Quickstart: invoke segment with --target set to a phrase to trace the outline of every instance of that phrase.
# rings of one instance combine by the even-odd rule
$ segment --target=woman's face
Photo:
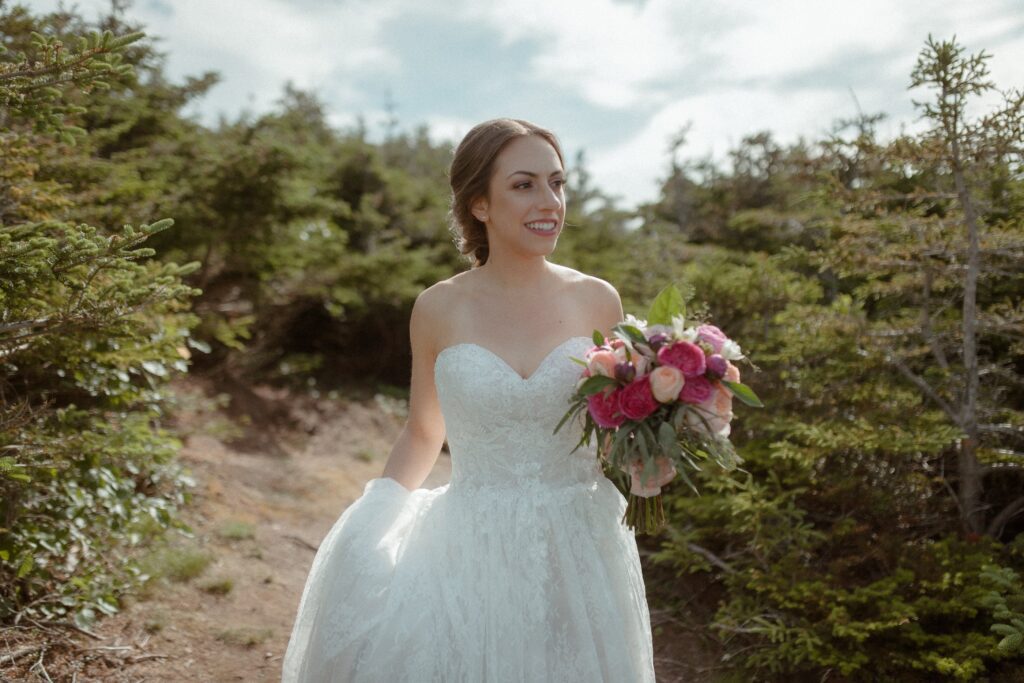
[[[486,224],[491,253],[504,248],[526,255],[545,255],[551,253],[563,225],[565,209],[564,184],[564,170],[555,149],[542,136],[530,135],[514,139],[504,148],[495,161],[495,169],[489,184],[488,197],[478,199],[473,206],[473,215]]]

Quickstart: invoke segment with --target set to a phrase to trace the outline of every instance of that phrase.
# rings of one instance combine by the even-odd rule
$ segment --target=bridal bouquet
[[[686,471],[701,469],[697,461],[710,459],[729,471],[742,461],[729,440],[733,396],[751,406],[764,407],[752,390],[740,382],[740,372],[733,362],[744,358],[739,345],[710,323],[686,326],[682,295],[673,284],[659,292],[644,321],[631,315],[613,328],[615,339],[606,339],[598,330],[593,333],[594,346],[581,358],[571,358],[584,368],[570,401],[571,406],[555,428],[555,432],[582,410],[586,414],[583,435],[576,448],[598,436],[598,457],[608,464],[621,491],[628,492],[622,480],[629,475],[628,502],[624,520],[630,528],[645,534],[661,530],[665,521],[661,491],[677,474],[697,493]]]

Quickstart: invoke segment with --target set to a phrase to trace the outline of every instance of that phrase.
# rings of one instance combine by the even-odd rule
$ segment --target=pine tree
[[[76,48],[50,31],[52,25],[17,6],[7,12],[0,7],[0,32],[25,49],[13,55],[4,47],[0,55],[0,244],[0,500],[0,622],[27,616],[44,620],[71,614],[79,625],[88,624],[98,611],[109,613],[117,609],[119,592],[134,581],[132,566],[115,561],[126,544],[178,523],[172,512],[183,500],[186,481],[173,459],[179,444],[158,426],[166,381],[174,370],[185,371],[192,317],[188,298],[197,292],[180,280],[197,266],[151,261],[154,250],[139,246],[149,237],[172,226],[171,218],[112,232],[61,218],[76,209],[60,182],[37,178],[40,157],[59,152],[69,156],[86,131],[73,122],[88,111],[88,93],[129,82],[133,71],[121,61],[121,52],[144,37],[138,31],[119,36],[95,31],[75,40]],[[72,97],[85,97],[86,107],[70,103]]]

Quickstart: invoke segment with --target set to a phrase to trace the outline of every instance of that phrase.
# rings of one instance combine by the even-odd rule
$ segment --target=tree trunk
[[[958,466],[962,521],[967,532],[984,533],[984,510],[981,504],[983,488],[983,475],[976,456],[978,441],[978,426],[977,405],[979,381],[976,334],[977,318],[977,282],[980,270],[978,221],[961,164],[959,142],[954,133],[951,142],[954,181],[964,217],[964,224],[967,230],[968,247],[962,315],[963,319],[963,355],[965,387],[961,409],[960,425],[966,433],[966,438],[961,440]]]

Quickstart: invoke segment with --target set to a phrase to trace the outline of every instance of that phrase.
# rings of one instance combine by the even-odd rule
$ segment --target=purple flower
[[[727,373],[728,361],[721,355],[716,353],[706,357],[706,369],[705,376],[711,379],[720,379]]]

